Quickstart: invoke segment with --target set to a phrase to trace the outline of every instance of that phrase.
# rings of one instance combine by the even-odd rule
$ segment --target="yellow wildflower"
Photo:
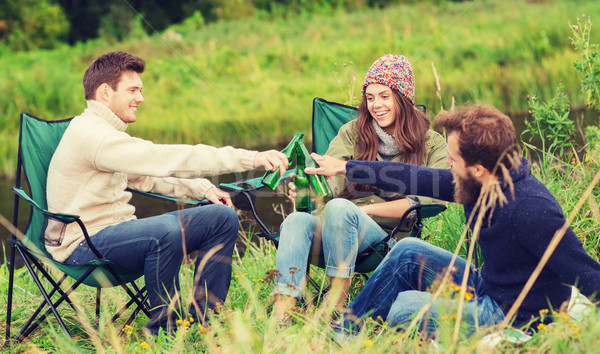
[[[143,349],[147,349],[149,345],[148,344],[148,343],[144,341],[145,342],[141,342],[140,345]]]
[[[366,339],[363,344],[365,347],[369,347],[373,345],[373,341],[370,339]]]
[[[176,320],[176,322],[177,325],[182,325],[183,323],[184,322],[180,319]]]
[[[571,322],[571,318],[564,312],[555,312],[555,316],[556,315],[566,322]]]
[[[548,330],[546,325],[542,323],[539,323],[537,327],[540,330],[546,331]]]
[[[188,320],[184,320],[183,323],[183,324],[186,328],[190,326],[190,322]]]
[[[190,317],[189,320],[190,323],[193,323],[194,322],[194,318],[192,317]]]

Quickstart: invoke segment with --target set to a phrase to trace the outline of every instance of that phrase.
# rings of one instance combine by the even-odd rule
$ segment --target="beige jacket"
[[[126,187],[182,198],[202,199],[206,191],[214,185],[202,177],[251,169],[256,152],[228,147],[217,148],[205,145],[163,145],[132,137],[125,132],[127,125],[108,108],[97,101],[91,100],[82,114],[73,119],[66,130],[50,163],[47,184],[48,211],[79,215],[85,224],[89,234],[93,235],[108,226],[135,219],[135,209],[129,202],[132,193],[126,191]],[[55,260],[63,263],[85,237],[76,223],[68,225],[50,220],[45,235],[47,248]]]

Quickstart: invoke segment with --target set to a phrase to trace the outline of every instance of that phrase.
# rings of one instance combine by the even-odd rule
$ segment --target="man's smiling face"
[[[141,92],[143,87],[143,84],[139,74],[133,71],[128,71],[123,73],[115,91],[111,89],[109,101],[107,104],[108,108],[118,116],[124,123],[134,123],[137,119],[137,111],[139,104],[143,102],[144,99]]]

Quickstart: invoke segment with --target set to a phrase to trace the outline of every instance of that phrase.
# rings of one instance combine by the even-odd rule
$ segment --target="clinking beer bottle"
[[[308,175],[309,181],[315,191],[317,196],[322,199],[329,198],[332,194],[330,189],[326,181],[324,176],[320,175]],[[303,156],[306,167],[310,167],[319,168],[318,164],[312,159],[306,147],[302,141],[298,141],[298,146],[296,150],[296,158],[301,155]],[[297,165],[296,169],[298,172],[299,168]]]
[[[281,179],[281,175],[279,169],[273,171],[267,171],[264,175],[262,179],[262,183],[269,187],[270,189],[275,190]],[[281,152],[285,154],[290,164],[296,147],[296,143],[302,139],[304,134],[301,132],[297,132],[294,136],[289,143]]]
[[[304,171],[305,165],[305,158],[302,153],[298,152],[298,149],[296,149],[296,173],[294,177],[294,183],[296,187],[295,209],[298,211],[309,212],[311,211],[310,185],[308,177]],[[301,140],[299,143],[302,144]]]

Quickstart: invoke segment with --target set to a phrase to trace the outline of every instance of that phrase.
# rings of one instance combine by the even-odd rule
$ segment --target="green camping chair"
[[[100,315],[100,302],[101,288],[106,287],[121,286],[129,296],[129,301],[111,318],[114,323],[130,306],[136,305],[125,325],[129,325],[140,311],[150,318],[150,312],[145,287],[139,288],[134,281],[144,274],[136,273],[121,268],[104,259],[94,246],[81,219],[76,215],[49,212],[47,208],[46,193],[46,180],[50,161],[71,119],[48,121],[38,118],[22,112],[20,122],[19,146],[17,167],[13,216],[13,228],[10,241],[11,247],[9,266],[9,278],[6,327],[6,344],[10,344],[10,339],[15,263],[15,254],[17,251],[44,299],[12,341],[21,341],[36,329],[52,313],[61,328],[69,335],[69,331],[59,313],[58,308],[65,301],[77,312],[76,307],[68,296],[82,284],[97,288],[96,309],[96,316]],[[44,239],[44,232],[49,218],[68,224],[73,222],[79,225],[90,248],[98,257],[87,265],[75,266],[67,265],[54,261],[46,249]],[[20,198],[24,200],[30,205],[29,221],[23,236],[17,230]],[[54,267],[64,273],[57,282],[45,267]],[[20,187],[21,171],[23,171],[31,195],[29,195]],[[65,292],[61,286],[68,276],[76,280]],[[143,193],[150,196],[171,200],[176,199],[151,193]],[[197,204],[203,203],[196,201],[190,203]]]
[[[322,155],[326,153],[330,143],[336,135],[341,126],[357,117],[357,108],[325,100],[317,97],[313,101],[312,124],[312,151]],[[385,256],[389,250],[387,242],[397,231],[411,212],[415,211],[416,215],[415,223],[411,231],[411,236],[420,237],[423,227],[423,219],[437,215],[446,209],[445,204],[417,204],[405,212],[398,226],[382,241],[373,245],[366,251],[358,255],[355,266],[355,272],[365,275],[373,271]],[[231,183],[220,184],[220,188],[234,192],[234,202],[238,208],[245,210],[251,210],[254,217],[261,229],[256,236],[267,238],[278,245],[279,233],[270,230],[260,218],[254,205],[255,198],[257,190],[264,187],[259,177],[254,179]],[[324,259],[321,254],[318,263],[319,267],[324,268]],[[317,289],[321,288],[308,276],[308,281]],[[425,113],[425,106],[417,105]],[[295,171],[287,170],[286,176]]]

